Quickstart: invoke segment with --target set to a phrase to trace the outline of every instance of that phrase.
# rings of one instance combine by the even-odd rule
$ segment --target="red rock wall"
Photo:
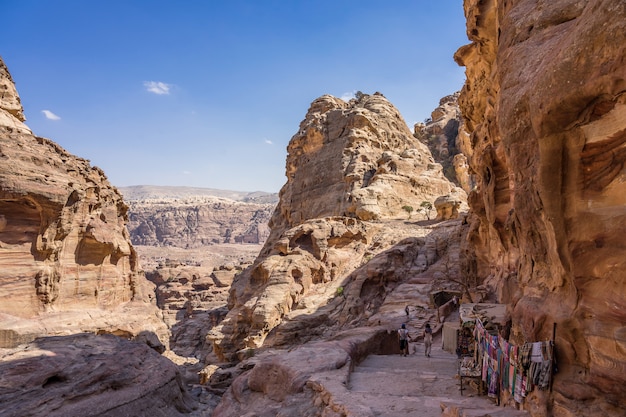
[[[3,226],[0,230],[0,241],[2,245],[0,252],[0,303],[2,312],[26,318],[51,309],[57,310],[98,307],[111,307],[134,298],[134,283],[137,273],[137,257],[131,247],[125,226],[126,208],[116,190],[109,185],[104,175],[99,169],[90,167],[87,161],[71,156],[51,141],[26,134],[13,134],[3,129],[0,139],[3,163],[0,167],[0,210]]]
[[[466,0],[467,31],[472,43],[459,49],[454,59],[466,68],[467,80],[459,100],[471,137],[473,152],[470,163],[478,187],[468,196],[473,215],[469,241],[480,273],[502,301],[511,305],[515,341],[549,340],[556,322],[556,343],[560,372],[556,375],[552,393],[542,392],[526,400],[535,415],[621,415],[626,407],[624,388],[626,381],[626,223],[626,145],[626,3],[621,0]]]
[[[162,334],[164,326],[157,318],[152,286],[139,271],[137,256],[131,245],[126,227],[127,209],[120,194],[109,182],[99,168],[90,166],[89,161],[73,156],[50,140],[33,135],[25,124],[18,96],[5,64],[0,60],[0,202],[0,346],[10,346],[47,332],[58,333],[73,326],[73,331],[101,329],[117,330],[122,325],[131,333],[139,332],[151,323],[153,329]],[[138,301],[143,312],[131,319],[122,315],[97,320],[87,310],[111,311],[132,301]],[[23,319],[44,319],[42,313],[55,313],[44,317],[57,317],[54,323],[28,325]],[[62,312],[80,312],[78,316],[68,319],[59,318]],[[91,324],[76,324],[90,318]],[[139,327],[131,331],[133,321]]]
[[[149,200],[129,202],[129,219],[128,228],[133,244],[155,246],[174,246],[184,248],[194,248],[223,243],[244,243],[263,244],[269,235],[268,222],[276,204],[261,204],[241,202],[226,199],[206,198],[202,200],[192,199],[179,201],[169,200],[154,202]]]

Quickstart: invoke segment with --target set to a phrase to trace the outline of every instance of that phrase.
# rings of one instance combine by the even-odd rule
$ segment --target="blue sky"
[[[380,91],[399,109],[409,126],[430,116],[440,98],[461,89],[465,71],[454,63],[451,55],[467,41],[461,0],[319,0],[315,1],[283,0],[151,0],[0,0],[0,54],[11,72],[23,104],[28,125],[35,134],[52,139],[72,153],[103,169],[113,185],[181,185],[235,190],[277,192],[285,182],[286,147],[313,100],[322,95],[348,96],[358,90],[369,94]]]

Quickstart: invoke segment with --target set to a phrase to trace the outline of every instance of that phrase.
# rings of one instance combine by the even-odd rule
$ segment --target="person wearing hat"
[[[398,335],[401,353],[402,356],[407,356],[409,352],[409,348],[408,344],[409,340],[409,334],[405,324],[403,323],[398,331]]]

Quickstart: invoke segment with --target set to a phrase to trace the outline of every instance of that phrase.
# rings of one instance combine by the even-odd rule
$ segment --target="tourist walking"
[[[429,323],[426,323],[423,335],[424,336],[425,352],[425,356],[430,357],[431,350],[432,344],[432,331],[431,327]]]
[[[409,343],[409,334],[405,324],[403,323],[398,331],[398,336],[401,353],[402,356],[407,356],[409,352],[408,341]]]

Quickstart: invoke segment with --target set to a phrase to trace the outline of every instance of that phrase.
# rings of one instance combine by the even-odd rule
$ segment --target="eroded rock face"
[[[0,109],[2,110],[0,113],[0,125],[11,128],[12,130],[30,133],[30,129],[22,123],[26,120],[25,119],[20,99],[11,76],[4,62],[0,58]]]
[[[132,198],[133,194],[122,190],[131,197],[129,201],[129,217],[128,228],[133,245],[164,246],[174,246],[182,248],[196,248],[213,244],[231,243],[246,244],[263,244],[269,235],[268,223],[275,206],[273,202],[239,201],[229,198],[207,195],[190,195],[181,197],[157,196],[156,190],[149,198]],[[270,195],[263,198],[269,199]]]
[[[187,415],[192,409],[192,402],[184,387],[178,370],[174,364],[143,343],[132,342],[110,335],[79,334],[79,335],[50,337],[39,339],[18,348],[0,350],[0,400],[2,406],[2,415],[8,417],[35,416],[115,416],[144,415],[169,417]]]
[[[255,263],[236,278],[230,291],[228,316],[208,335],[214,344],[214,351],[220,360],[235,360],[240,349],[294,344],[333,333],[332,327],[363,325],[385,305],[403,313],[407,298],[400,296],[395,302],[389,294],[405,280],[418,276],[442,259],[443,249],[433,256],[427,255],[429,239],[415,240],[416,236],[426,236],[432,231],[415,223],[407,222],[406,206],[419,207],[421,202],[433,202],[440,196],[454,192],[463,197],[465,192],[445,179],[440,165],[435,163],[427,147],[415,139],[395,108],[380,94],[362,96],[347,103],[331,96],[324,96],[314,101],[288,148],[287,181],[280,194],[281,198],[270,223],[270,236]],[[460,275],[458,257],[449,267],[450,275]],[[376,321],[388,323],[388,318],[382,311]],[[406,257],[400,253],[402,248],[411,247]]]
[[[4,90],[0,107],[0,245],[0,346],[12,346],[44,334],[62,334],[90,330],[135,332],[140,329],[154,331],[167,343],[166,328],[158,318],[158,312],[154,303],[154,286],[138,273],[137,256],[131,245],[126,227],[127,208],[117,190],[110,185],[103,172],[85,160],[72,155],[50,140],[33,135],[22,122],[23,118],[17,94],[4,64],[0,61],[0,87]],[[89,317],[92,310],[94,321],[89,324],[83,320],[64,320],[63,315]],[[117,313],[134,310],[137,314],[126,319]]]
[[[298,259],[296,251],[283,257],[282,269],[273,269],[270,279],[278,288],[266,290],[261,286],[256,299],[233,311],[251,321],[265,314],[280,322],[264,337],[261,329],[254,327],[255,333],[246,333],[246,320],[233,320],[230,313],[222,329],[240,331],[243,336],[251,335],[245,341],[252,348],[262,339],[264,346],[239,352],[238,359],[244,359],[238,366],[225,369],[208,379],[210,384],[219,384],[224,375],[236,376],[213,415],[223,417],[234,417],[251,413],[270,416],[279,411],[289,415],[375,415],[357,401],[343,402],[332,393],[345,392],[353,365],[369,354],[392,354],[398,352],[396,328],[404,321],[416,337],[424,323],[430,322],[437,332],[440,317],[429,301],[432,289],[459,288],[451,279],[463,276],[458,257],[464,229],[461,220],[432,224],[428,227],[397,221],[374,223],[362,222],[364,235],[373,237],[370,242],[358,242],[366,250],[363,257],[357,245],[328,248],[336,253],[333,261],[344,262],[347,270],[357,268],[327,283],[311,283],[308,291],[283,294],[290,281],[279,279],[281,273],[286,276],[292,271],[283,267],[301,268],[305,264]],[[314,265],[325,267],[325,263],[302,251],[301,255]],[[288,310],[289,301],[278,303],[294,293],[299,301]],[[266,265],[281,261],[279,257],[270,256],[262,262]],[[308,279],[293,282],[292,287],[296,287]],[[326,218],[314,222],[321,228]],[[284,307],[282,316],[272,311]],[[232,346],[217,344],[227,352]],[[256,356],[245,359],[251,352],[257,352]],[[343,259],[335,257],[343,250]],[[410,317],[404,313],[409,305]]]
[[[618,0],[580,1],[491,1],[465,0],[465,7],[471,44],[460,49],[454,58],[466,67],[467,81],[459,101],[471,135],[473,150],[470,164],[477,178],[477,190],[468,197],[473,213],[470,239],[480,275],[486,276],[502,302],[512,304],[513,339],[518,342],[550,339],[556,323],[556,345],[560,372],[555,376],[552,396],[528,399],[536,415],[548,415],[547,403],[551,403],[552,415],[621,415],[626,406],[623,388],[626,383],[626,282],[623,277],[626,273],[626,199],[624,162],[626,157],[626,3]]]
[[[313,102],[297,134],[293,136],[288,147],[286,176],[289,180],[280,193],[280,201],[270,223],[273,234],[279,235],[286,229],[297,225],[309,219],[337,216],[348,216],[363,220],[374,220],[383,218],[406,217],[404,206],[418,207],[422,201],[433,201],[436,196],[448,194],[454,187],[442,174],[441,165],[436,163],[425,145],[415,139],[398,111],[379,92],[346,102],[328,95],[322,96]]]
[[[466,129],[458,103],[459,91],[441,99],[437,108],[431,113],[431,117],[423,123],[417,123],[414,127],[414,136],[427,145],[435,160],[442,165],[444,173],[449,180],[457,184],[467,192],[470,192],[473,186],[473,180],[468,168],[467,157],[471,155],[471,146],[469,142],[469,134]]]

